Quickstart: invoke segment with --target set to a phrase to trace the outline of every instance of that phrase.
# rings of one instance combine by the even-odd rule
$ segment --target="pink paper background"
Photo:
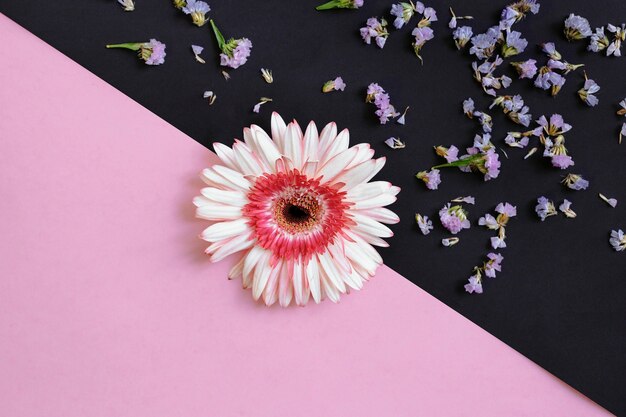
[[[204,224],[194,219],[191,199],[202,185],[196,174],[214,158],[209,151],[0,14],[0,190],[0,416],[152,416],[516,416],[603,416],[609,413],[386,267],[359,293],[345,297],[339,305],[325,303],[304,308],[266,308],[252,302],[250,293],[224,278],[230,262],[211,265],[202,253],[204,244],[196,238]]]

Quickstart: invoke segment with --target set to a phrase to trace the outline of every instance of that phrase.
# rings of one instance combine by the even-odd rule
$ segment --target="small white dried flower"
[[[466,196],[464,197],[458,197],[454,199],[451,200],[451,202],[460,203],[465,203],[474,205],[475,203],[475,198],[472,196]]]
[[[408,113],[409,107],[408,105],[402,114],[396,121],[398,123],[402,125],[405,125],[405,118],[407,111]]]
[[[231,77],[227,71],[223,70],[221,72],[226,81],[230,80]]]
[[[392,149],[402,149],[406,147],[406,144],[399,139],[400,138],[391,137],[385,140],[385,144],[391,148]]]
[[[271,70],[263,68],[260,69],[261,73],[264,80],[269,84],[273,83],[273,75]]]
[[[526,155],[524,158],[525,159],[527,159],[538,151],[538,147],[533,147]]]
[[[124,9],[124,11],[134,11],[135,9],[135,7],[134,0],[118,0],[118,2]]]
[[[442,245],[446,247],[450,247],[456,245],[461,240],[457,237],[452,237],[450,238],[443,238],[441,241]]]

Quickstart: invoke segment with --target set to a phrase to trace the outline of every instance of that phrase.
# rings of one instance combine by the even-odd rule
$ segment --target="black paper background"
[[[626,253],[614,253],[608,243],[610,229],[625,228],[626,143],[618,147],[617,138],[622,121],[615,114],[618,102],[626,96],[626,58],[612,58],[585,52],[586,42],[568,43],[561,33],[564,18],[572,11],[588,18],[593,27],[626,21],[626,4],[622,1],[541,1],[541,11],[514,26],[529,40],[529,47],[517,60],[533,58],[543,65],[545,58],[536,44],[553,40],[568,61],[585,64],[588,75],[601,85],[599,106],[588,109],[575,94],[583,82],[582,72],[571,73],[563,90],[555,99],[533,87],[530,80],[517,80],[508,64],[500,68],[515,80],[506,94],[521,93],[535,117],[560,112],[574,128],[567,136],[567,146],[577,164],[570,172],[583,174],[592,182],[589,191],[567,191],[558,183],[565,172],[549,167],[549,161],[538,156],[523,161],[525,150],[510,149],[502,143],[507,130],[522,130],[494,109],[494,142],[506,151],[500,178],[485,184],[479,176],[452,170],[443,172],[443,183],[438,191],[429,191],[414,179],[414,173],[438,162],[431,146],[455,144],[462,149],[470,145],[479,125],[462,115],[461,101],[473,96],[478,108],[486,109],[490,102],[472,78],[468,53],[456,51],[447,26],[449,4],[461,15],[470,14],[476,18],[469,23],[478,33],[495,24],[506,2],[454,0],[448,3],[433,2],[441,20],[433,24],[436,37],[423,48],[423,67],[410,50],[412,25],[391,33],[384,50],[362,43],[358,30],[369,16],[387,16],[391,1],[367,0],[362,10],[315,12],[313,1],[211,1],[211,14],[226,37],[249,37],[255,46],[248,64],[231,72],[228,83],[219,72],[216,46],[208,25],[199,29],[167,0],[137,0],[136,12],[126,13],[112,0],[82,1],[0,1],[0,11],[207,147],[215,140],[229,144],[251,122],[268,129],[271,110],[277,110],[287,121],[294,117],[303,125],[314,119],[320,126],[332,120],[351,130],[352,142],[371,142],[378,155],[386,155],[389,161],[380,176],[403,188],[393,209],[401,216],[389,249],[381,250],[385,263],[460,313],[618,415],[626,415]],[[496,279],[486,279],[483,295],[468,295],[462,285],[489,250],[490,230],[476,226],[476,220],[502,200],[518,205],[518,217],[510,222],[502,272]],[[478,204],[469,207],[473,228],[460,234],[461,243],[450,249],[442,248],[439,240],[446,235],[436,220],[436,230],[425,238],[417,230],[413,218],[415,211],[437,219],[436,212],[446,201],[460,195],[475,195]],[[373,106],[363,103],[366,86],[376,81],[387,90],[397,108],[410,107],[406,127],[394,123],[378,125]],[[104,44],[147,40],[153,36],[167,44],[166,65],[148,68],[128,51],[104,49]],[[578,218],[553,217],[541,223],[533,212],[536,197],[545,195],[559,204],[565,197],[572,201]],[[348,85],[344,93],[321,94],[320,85],[340,74]],[[391,151],[381,141],[395,135],[408,142],[405,150]],[[195,62],[189,45],[205,45],[206,66]],[[275,99],[256,115],[250,110],[262,95]],[[268,86],[259,74],[261,66],[274,70],[275,82]],[[599,191],[621,201],[614,210],[597,197]],[[213,90],[219,98],[211,108],[202,97],[204,90]],[[467,361],[482,353],[467,346]]]

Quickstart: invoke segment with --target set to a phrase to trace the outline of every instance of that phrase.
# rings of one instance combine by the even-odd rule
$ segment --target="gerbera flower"
[[[199,218],[215,222],[202,232],[201,238],[211,243],[206,251],[211,261],[216,262],[238,252],[239,260],[229,273],[230,278],[242,277],[243,288],[251,288],[254,300],[262,298],[268,306],[277,302],[283,307],[291,304],[306,305],[311,295],[316,303],[326,298],[334,302],[351,289],[359,290],[382,263],[381,257],[372,246],[389,246],[383,239],[394,235],[386,224],[398,223],[399,217],[384,207],[395,201],[400,188],[383,181],[369,182],[385,164],[385,158],[372,159],[374,152],[367,143],[349,147],[349,132],[344,130],[338,134],[335,123],[328,124],[319,134],[316,126],[312,121],[303,133],[296,120],[286,125],[278,113],[273,113],[271,124],[271,138],[263,129],[254,125],[244,130],[244,141],[236,141],[232,148],[216,142],[214,149],[222,163],[203,170],[202,178],[208,186],[194,200]]]

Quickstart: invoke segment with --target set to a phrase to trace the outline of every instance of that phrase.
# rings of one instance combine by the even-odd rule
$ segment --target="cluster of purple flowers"
[[[496,96],[496,90],[509,87],[512,81],[510,77],[503,75],[498,77],[494,75],[494,72],[497,67],[502,64],[503,60],[500,56],[496,56],[492,62],[487,58],[483,63],[473,62],[472,67],[475,80],[480,83],[485,93],[491,96]]]
[[[512,121],[523,126],[528,127],[532,119],[532,114],[529,113],[529,107],[524,104],[523,98],[519,95],[510,96],[497,96],[493,101],[490,107],[498,106],[502,108],[504,114]]]
[[[474,274],[468,279],[468,283],[464,285],[465,290],[469,293],[483,294],[482,278],[483,272],[486,277],[492,278],[496,278],[496,273],[501,271],[501,264],[503,260],[503,256],[501,254],[492,252],[487,254],[487,261],[485,261],[481,267],[474,267]]]
[[[594,52],[601,52],[605,51],[607,57],[611,55],[621,57],[621,51],[622,43],[626,41],[626,24],[617,25],[607,24],[606,29],[609,33],[609,36],[605,31],[605,26],[597,27],[593,32],[587,19],[572,13],[564,20],[564,34],[568,41],[575,41],[590,38],[590,42],[586,50]]]
[[[493,125],[493,121],[492,117],[488,114],[481,111],[475,110],[475,106],[473,98],[469,98],[463,101],[463,111],[468,118],[477,120],[481,126],[484,133],[491,133]]]
[[[571,156],[569,156],[565,145],[565,133],[572,129],[572,126],[564,121],[562,116],[558,114],[553,114],[549,120],[543,115],[536,121],[539,125],[534,132],[535,136],[539,137],[540,141],[544,146],[543,156],[551,158],[552,165],[563,170],[575,164]]]
[[[460,205],[451,206],[448,202],[445,206],[440,209],[439,214],[441,223],[450,233],[455,234],[459,233],[462,229],[469,229],[471,225],[467,217],[468,212]]]
[[[495,217],[488,213],[479,219],[478,224],[486,227],[489,229],[498,231],[498,235],[494,237],[491,237],[490,241],[493,249],[504,248],[506,247],[505,239],[506,237],[505,228],[507,225],[509,220],[517,215],[516,207],[508,203],[499,203],[494,210],[498,213]]]
[[[565,76],[571,72],[583,66],[583,64],[572,64],[562,59],[562,55],[557,50],[554,43],[550,42],[542,44],[542,50],[548,57],[547,64],[543,66],[537,71],[537,75],[534,82],[534,85],[539,88],[545,90],[550,90],[552,96],[556,96],[560,91],[566,80]]]
[[[542,196],[537,199],[537,204],[535,207],[535,211],[540,219],[542,222],[548,217],[557,215],[558,213],[555,206],[553,202],[547,198]],[[571,209],[572,202],[566,199],[559,205],[559,210],[568,218],[576,218],[576,213]]]
[[[376,17],[371,17],[366,21],[366,26],[361,28],[360,31],[361,36],[366,44],[371,44],[371,40],[374,39],[376,44],[379,48],[383,48],[389,35],[387,29],[387,22],[384,18],[379,21]]]
[[[366,103],[374,103],[377,108],[375,113],[379,118],[380,124],[386,124],[391,119],[399,116],[400,115],[395,108],[390,102],[390,98],[389,96],[382,87],[375,83],[371,83],[367,89]]]
[[[420,52],[426,42],[434,38],[434,33],[430,26],[430,23],[438,20],[436,12],[432,7],[427,7],[420,1],[414,2],[400,2],[391,6],[390,14],[394,17],[394,27],[399,30],[410,21],[415,14],[420,14],[423,16],[411,33],[414,38],[412,45],[416,56],[423,62]]]

